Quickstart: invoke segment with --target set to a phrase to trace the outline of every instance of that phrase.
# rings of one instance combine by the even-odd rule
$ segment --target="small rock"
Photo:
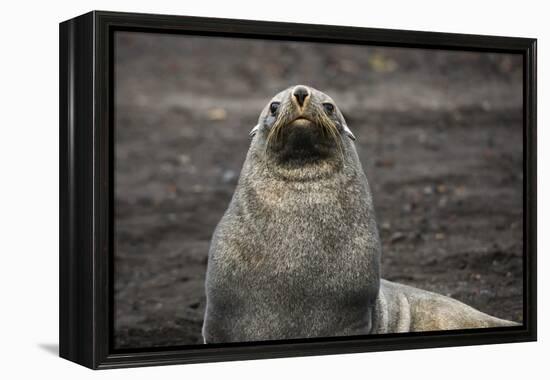
[[[221,121],[226,119],[227,117],[227,112],[225,109],[221,108],[213,108],[208,110],[207,115],[208,119],[212,121]]]
[[[235,171],[231,170],[227,170],[223,172],[222,177],[222,181],[225,183],[229,183],[233,182],[236,178],[237,177],[237,173]]]
[[[390,168],[394,166],[395,165],[395,161],[390,159],[380,159],[376,161],[376,166],[379,167],[385,167]]]
[[[182,165],[187,165],[189,164],[191,160],[190,156],[185,154],[182,154],[178,156],[179,163]]]
[[[381,228],[384,230],[390,230],[391,228],[391,224],[388,222],[384,222],[381,224]]]
[[[444,184],[439,184],[436,188],[437,192],[441,194],[446,193],[448,189],[447,188]]]
[[[460,196],[464,196],[466,193],[466,188],[463,186],[457,186],[454,191],[455,195]]]
[[[407,212],[411,212],[414,208],[415,207],[414,203],[405,203],[402,208],[403,211],[409,213]]]
[[[392,234],[390,238],[390,242],[393,243],[404,240],[406,238],[405,234],[404,234],[400,232],[396,232]]]
[[[394,60],[387,58],[383,55],[378,53],[375,53],[370,57],[368,61],[370,68],[377,72],[392,72],[396,70],[398,66]]]

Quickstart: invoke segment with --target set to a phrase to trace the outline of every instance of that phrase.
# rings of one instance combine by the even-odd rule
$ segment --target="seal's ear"
[[[344,132],[351,140],[355,141],[356,139],[356,138],[349,128],[345,122],[341,124]]]
[[[342,115],[341,111],[339,115],[340,119],[339,121],[342,128],[344,134],[348,136],[351,140],[355,141],[356,139],[356,138],[347,125],[347,123],[343,114]]]
[[[249,136],[252,137],[257,133],[260,127],[260,125],[258,124],[249,132]]]

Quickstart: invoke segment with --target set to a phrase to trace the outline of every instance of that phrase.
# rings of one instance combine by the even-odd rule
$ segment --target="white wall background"
[[[546,197],[549,191],[550,154],[547,149],[549,138],[547,128],[550,75],[547,71],[550,67],[550,25],[544,1],[407,1],[372,1],[342,0],[330,1],[295,0],[248,1],[244,0],[216,1],[212,0],[190,1],[112,1],[32,2],[19,0],[4,3],[1,24],[0,93],[2,97],[0,112],[0,282],[0,349],[1,353],[0,376],[5,379],[32,378],[84,379],[93,377],[122,379],[219,378],[329,378],[350,376],[366,378],[480,379],[484,377],[501,379],[542,378],[550,372],[548,354],[550,350],[548,324],[549,281],[544,278],[550,271],[546,255],[550,242],[547,224],[550,204]],[[96,373],[56,357],[58,328],[58,22],[95,9],[342,25],[433,31],[532,37],[539,38],[538,124],[539,208],[539,343],[531,343],[300,358],[103,371]]]

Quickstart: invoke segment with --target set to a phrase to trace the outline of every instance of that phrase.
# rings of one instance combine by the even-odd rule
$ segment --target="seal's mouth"
[[[311,120],[305,117],[302,116],[295,119],[289,123],[288,122],[287,127],[294,127],[292,126],[305,127],[314,126],[315,123]]]
[[[268,138],[268,143],[266,149],[273,153],[279,162],[284,163],[294,163],[300,165],[306,163],[312,163],[332,157],[335,153],[339,151],[339,146],[337,134],[320,120],[302,115],[300,115],[287,122],[279,124],[272,132],[271,138]]]

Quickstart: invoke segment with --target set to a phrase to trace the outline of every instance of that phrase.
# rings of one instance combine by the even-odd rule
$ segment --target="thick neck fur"
[[[292,166],[278,166],[263,157],[264,152],[253,143],[246,159],[237,188],[229,208],[218,226],[212,242],[207,283],[208,304],[206,326],[211,318],[223,310],[225,320],[234,314],[233,333],[225,337],[226,341],[274,339],[333,335],[336,329],[340,335],[369,333],[370,311],[378,292],[380,246],[369,187],[352,143],[345,148],[344,161],[329,161],[299,168]],[[341,316],[342,308],[348,310],[346,318]],[[217,311],[212,307],[213,302],[218,304]],[[267,320],[271,321],[269,326],[263,324]]]

